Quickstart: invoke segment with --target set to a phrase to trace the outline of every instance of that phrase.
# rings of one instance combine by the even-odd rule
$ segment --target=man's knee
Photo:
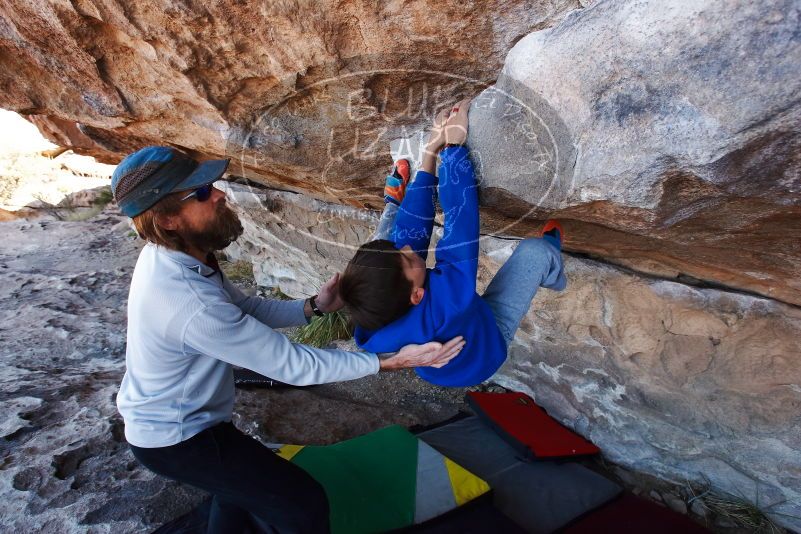
[[[293,502],[291,506],[295,511],[293,521],[300,532],[328,532],[329,526],[329,502],[325,492],[321,484],[309,476],[302,485],[303,489],[303,494],[292,498]]]
[[[303,534],[309,534],[328,533],[330,529],[329,524],[329,504],[322,486],[311,478],[311,483],[294,484],[295,490],[302,490],[303,494],[282,494],[276,498],[264,500],[258,503],[248,502],[251,515],[251,521],[259,532],[295,532]],[[266,502],[271,502],[272,506],[265,505]]]

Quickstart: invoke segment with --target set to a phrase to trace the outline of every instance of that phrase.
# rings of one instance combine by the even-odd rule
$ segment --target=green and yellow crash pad
[[[383,532],[418,524],[443,514],[484,494],[490,489],[486,482],[450,460],[400,426],[391,426],[363,436],[328,446],[273,445],[277,453],[306,471],[322,485],[328,497],[330,508],[330,525],[332,534]]]

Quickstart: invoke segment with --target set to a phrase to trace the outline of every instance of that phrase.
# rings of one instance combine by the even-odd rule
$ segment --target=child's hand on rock
[[[450,109],[447,108],[440,111],[434,119],[425,151],[435,155],[445,144],[444,127],[450,114]]]
[[[435,173],[437,154],[446,144],[464,144],[467,136],[468,112],[471,98],[466,98],[449,108],[443,110],[435,117],[424,152],[420,169],[431,174]]]
[[[443,129],[444,132],[445,144],[455,144],[460,145],[466,143],[468,128],[468,114],[471,98],[466,98],[454,105],[452,109],[449,117]]]

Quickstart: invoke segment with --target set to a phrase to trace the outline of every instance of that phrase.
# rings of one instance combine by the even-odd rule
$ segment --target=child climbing
[[[356,326],[355,339],[360,348],[378,353],[395,351],[404,344],[449,339],[460,334],[468,341],[460,355],[441,367],[416,368],[417,374],[429,382],[444,386],[465,386],[478,384],[493,375],[506,358],[507,348],[539,287],[560,291],[566,287],[560,248],[565,235],[557,221],[547,220],[541,237],[522,240],[509,259],[497,273],[482,296],[475,293],[479,251],[479,219],[477,186],[466,142],[470,100],[466,99],[439,114],[434,121],[420,168],[410,185],[410,162],[399,159],[386,182],[384,211],[372,240],[361,247],[349,263],[339,282],[340,294]],[[434,220],[437,190],[444,215],[443,235],[436,247],[434,269],[425,269]],[[434,174],[438,152],[441,160],[437,178]]]

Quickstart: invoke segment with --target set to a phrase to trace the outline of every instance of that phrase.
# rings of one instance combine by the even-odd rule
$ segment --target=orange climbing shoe
[[[561,251],[561,247],[562,243],[565,238],[565,233],[560,223],[554,219],[550,219],[546,221],[541,233],[541,237]]]
[[[387,176],[384,191],[384,198],[385,202],[400,205],[405,195],[406,189],[410,180],[410,162],[406,159],[399,159],[394,165],[392,174]]]

